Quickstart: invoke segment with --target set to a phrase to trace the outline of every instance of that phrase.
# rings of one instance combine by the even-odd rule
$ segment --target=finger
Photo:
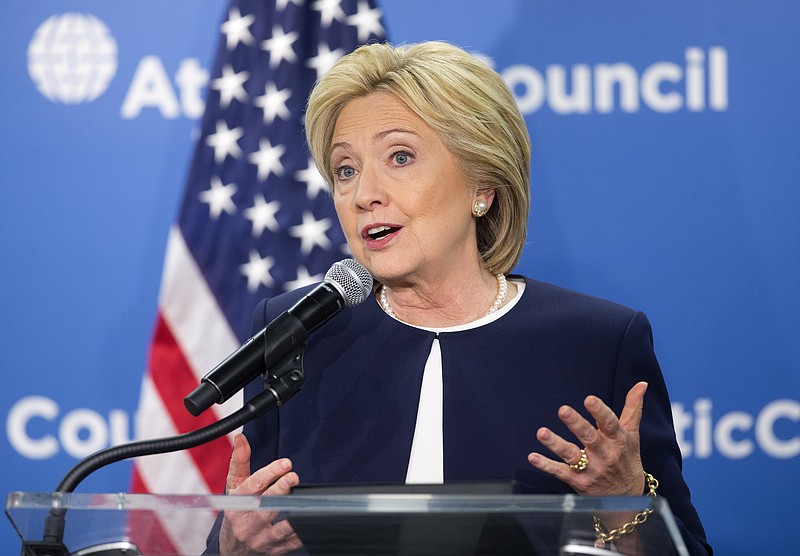
[[[613,438],[617,436],[620,430],[620,425],[619,420],[613,410],[609,407],[598,397],[591,395],[584,400],[584,405],[595,420],[597,427],[603,436]]]
[[[295,534],[290,537],[284,541],[280,548],[280,551],[276,551],[273,553],[277,556],[281,556],[285,554],[291,553],[303,547],[301,539]]]
[[[552,452],[568,464],[574,464],[581,458],[580,448],[573,443],[567,441],[547,428],[543,427],[537,430],[537,439]]]
[[[282,477],[291,471],[292,463],[287,457],[274,461],[267,465],[259,469],[242,482],[236,490],[236,494],[262,494]]]
[[[220,532],[220,554],[250,554],[250,551],[243,552],[244,548],[256,549],[268,539],[266,532],[269,528],[271,521],[277,516],[276,512],[250,511],[225,511]]]
[[[286,554],[290,554],[304,547],[298,536],[295,535],[283,542],[280,546],[268,548],[266,552],[272,556],[283,556]]]
[[[528,460],[531,465],[544,472],[566,483],[575,488],[574,481],[580,479],[581,475],[574,473],[570,467],[565,463],[558,462],[536,452],[533,452],[528,455]]]
[[[587,420],[579,413],[570,406],[565,405],[559,408],[558,414],[559,418],[579,440],[585,446],[589,446],[595,444],[599,438],[598,432],[594,425]]]
[[[269,527],[268,540],[264,543],[263,548],[268,549],[269,553],[273,555],[284,554],[298,549],[302,547],[302,543],[288,520],[282,520]]]
[[[272,556],[287,553],[302,546],[299,539],[288,521],[284,519],[271,523],[276,514],[259,514],[259,520],[256,527],[251,528],[243,539],[243,545],[248,548],[247,554],[268,554]],[[242,552],[233,552],[237,555]]]
[[[228,473],[226,480],[226,491],[229,493],[234,490],[244,481],[250,476],[250,460],[251,450],[248,441],[244,435],[240,434],[234,438],[232,455]]]
[[[277,496],[290,494],[292,489],[299,484],[299,476],[293,472],[288,472],[276,481],[266,490],[265,494],[269,496]]]
[[[288,520],[283,519],[270,526],[270,534],[273,544],[283,544],[293,538],[291,537],[296,537],[296,533]]]
[[[638,431],[641,421],[643,410],[643,401],[648,386],[648,382],[639,382],[631,388],[626,397],[626,401],[619,420],[622,427],[629,431]]]

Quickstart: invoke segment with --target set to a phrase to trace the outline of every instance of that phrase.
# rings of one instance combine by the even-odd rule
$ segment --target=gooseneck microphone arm
[[[246,403],[241,409],[217,422],[195,431],[176,436],[134,442],[104,449],[82,460],[64,477],[55,492],[72,492],[85,477],[100,468],[115,462],[140,456],[162,454],[192,448],[226,435],[251,420],[261,416],[274,407],[282,404],[290,398],[302,387],[304,380],[302,369],[294,369],[285,376],[272,381],[265,390]]]
[[[304,385],[303,357],[305,349],[304,343],[288,355],[283,364],[275,372],[272,381],[265,385],[265,390],[261,392],[245,403],[241,409],[215,423],[195,431],[176,436],[134,442],[108,448],[91,455],[81,461],[67,473],[56,489],[56,493],[72,493],[80,482],[93,472],[109,464],[126,459],[142,456],[161,454],[192,448],[221,437],[289,400]],[[69,553],[63,543],[66,508],[52,508],[45,521],[42,541],[31,541],[23,543],[23,554],[27,556],[65,556]]]

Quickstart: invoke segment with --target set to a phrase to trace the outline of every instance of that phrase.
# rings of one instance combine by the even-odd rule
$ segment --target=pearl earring
[[[482,199],[477,199],[474,203],[472,208],[472,212],[474,216],[478,218],[483,217],[487,213],[488,209],[488,204],[486,200]]]

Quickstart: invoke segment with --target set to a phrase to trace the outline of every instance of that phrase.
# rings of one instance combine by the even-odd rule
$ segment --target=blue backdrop
[[[379,0],[393,43],[443,38],[489,58],[516,93],[533,138],[533,211],[520,272],[644,310],[653,322],[657,352],[670,389],[687,478],[712,543],[721,554],[790,553],[800,515],[794,498],[800,490],[800,341],[800,100],[800,4],[792,1],[619,2],[494,0]],[[0,445],[0,491],[51,491],[71,466],[94,450],[129,439],[154,318],[167,231],[177,213],[221,19],[227,11],[224,0],[141,0],[137,2],[7,0],[0,5],[2,199],[0,203],[0,355],[0,414],[5,425]],[[54,58],[67,48],[69,27],[95,55],[78,71],[85,79],[73,84],[58,79]],[[128,489],[130,465],[123,463],[101,470],[80,486],[83,492],[114,492]],[[19,546],[9,523],[0,526],[2,553],[16,554]]]

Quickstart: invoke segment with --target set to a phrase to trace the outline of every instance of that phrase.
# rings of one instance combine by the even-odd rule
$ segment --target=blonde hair
[[[477,244],[486,266],[494,272],[509,273],[518,262],[525,242],[530,202],[530,140],[524,120],[508,87],[499,75],[485,63],[458,47],[444,42],[426,42],[413,45],[394,47],[388,44],[374,44],[363,46],[341,59],[319,81],[310,95],[305,118],[307,143],[320,171],[330,185],[334,182],[330,158],[333,133],[339,113],[349,101],[379,91],[391,92],[435,130],[459,163],[469,187],[476,191],[494,191],[495,197],[488,213],[477,220]]]

